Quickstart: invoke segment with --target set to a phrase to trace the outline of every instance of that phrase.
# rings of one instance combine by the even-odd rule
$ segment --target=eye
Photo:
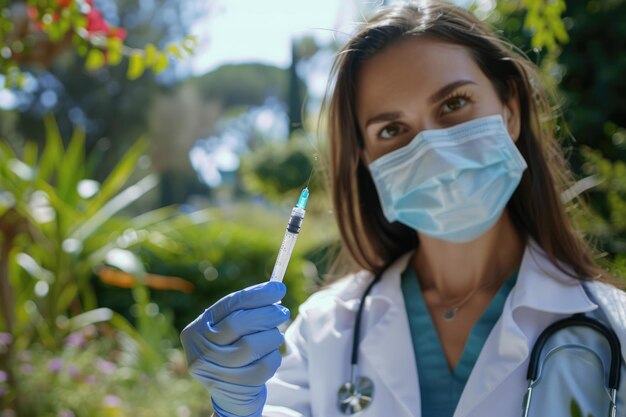
[[[379,131],[378,137],[382,139],[389,139],[397,136],[405,132],[406,130],[403,126],[396,124],[392,124],[387,126],[386,126]]]
[[[451,97],[446,100],[441,109],[442,114],[447,114],[455,111],[462,108],[468,103],[469,99],[466,95],[461,94]]]

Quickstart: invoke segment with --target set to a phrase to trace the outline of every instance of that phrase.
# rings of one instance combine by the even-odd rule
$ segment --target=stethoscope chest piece
[[[372,401],[374,392],[374,387],[373,383],[369,378],[363,377],[359,377],[353,382],[347,382],[339,388],[338,397],[338,406],[342,413],[350,415],[360,412],[369,406]]]

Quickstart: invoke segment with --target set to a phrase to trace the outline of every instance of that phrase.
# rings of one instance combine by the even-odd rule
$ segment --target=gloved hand
[[[211,394],[213,406],[217,415],[221,417],[260,417],[266,398],[266,381],[272,377],[280,365],[281,356],[278,350],[285,338],[276,327],[290,317],[288,308],[274,304],[283,298],[286,292],[286,286],[280,282],[265,282],[225,296],[210,307],[182,331],[181,340],[187,359],[190,374],[204,385]]]

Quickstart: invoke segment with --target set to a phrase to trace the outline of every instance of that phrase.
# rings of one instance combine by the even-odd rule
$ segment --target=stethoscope
[[[590,328],[604,337],[610,346],[610,366],[608,384],[610,403],[610,417],[615,417],[617,412],[616,407],[617,390],[619,386],[621,359],[620,342],[614,331],[599,321],[580,314],[576,314],[570,317],[557,321],[546,328],[539,336],[531,352],[527,374],[528,388],[524,397],[523,416],[528,417],[533,390],[540,378],[540,373],[543,363],[555,352],[572,346],[561,346],[551,350],[542,361],[540,359],[544,346],[550,337],[559,331],[569,327],[578,326]],[[360,330],[363,311],[366,298],[375,284],[381,280],[382,270],[374,278],[362,295],[356,316],[351,355],[350,379],[339,388],[338,395],[338,406],[341,412],[348,415],[355,414],[367,408],[372,402],[374,395],[374,385],[371,379],[363,376],[357,376],[358,366],[358,349],[360,338]],[[591,349],[575,345],[597,356]]]

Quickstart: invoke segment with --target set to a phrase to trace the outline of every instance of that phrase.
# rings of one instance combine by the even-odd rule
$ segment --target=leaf
[[[145,47],[145,66],[147,67],[151,67],[155,64],[156,60],[157,53],[157,49],[154,44],[148,43]]]
[[[127,77],[129,80],[133,80],[137,79],[142,76],[145,70],[145,63],[144,58],[141,52],[137,51],[133,51],[131,55],[129,60],[129,64],[127,73]]]
[[[32,181],[35,177],[35,173],[34,169],[18,159],[12,159],[8,161],[7,166],[11,172],[21,179],[25,181]]]
[[[583,417],[583,415],[579,405],[575,400],[576,399],[572,398],[570,404],[570,409],[571,417]]]
[[[36,166],[37,162],[37,157],[38,149],[36,143],[31,141],[27,141],[24,145],[23,158],[22,158],[25,163],[30,166]]]
[[[131,274],[137,279],[141,280],[146,273],[144,266],[138,256],[127,250],[116,248],[107,253],[104,261],[106,265],[111,266],[118,270]]]
[[[55,280],[54,276],[52,272],[42,267],[34,258],[29,255],[25,253],[18,253],[15,258],[16,263],[31,276],[36,279],[52,284]]]
[[[64,150],[60,133],[54,117],[51,113],[44,116],[44,120],[46,139],[46,144],[39,162],[37,178],[45,180],[49,180],[58,167]]]
[[[143,139],[139,139],[129,150],[125,152],[122,158],[103,182],[101,186],[99,194],[90,201],[87,211],[87,216],[91,216],[97,211],[124,186],[136,168],[137,162],[147,149],[147,142]]]
[[[89,51],[86,60],[86,68],[90,70],[97,70],[103,67],[105,63],[105,58],[103,53],[99,49],[93,48]]]
[[[156,56],[156,60],[153,67],[154,74],[158,74],[164,71],[168,66],[168,61],[167,56],[163,53],[162,52],[158,52]]]
[[[183,59],[184,57],[180,49],[177,45],[173,44],[169,44],[166,49],[167,53],[168,53],[178,59]]]
[[[123,57],[122,51],[123,49],[123,44],[121,40],[114,37],[110,37],[107,41],[107,61],[109,65],[118,65],[121,61]]]
[[[91,216],[79,227],[75,230],[69,238],[76,239],[82,242],[102,226],[105,222],[109,220],[121,210],[136,201],[158,184],[157,178],[155,174],[150,174],[132,186],[128,188],[113,198],[108,202],[98,211]]]
[[[92,310],[86,312],[75,316],[70,319],[70,329],[74,331],[95,323],[104,322],[108,321],[112,319],[114,314],[112,310],[105,307]]]
[[[83,164],[85,157],[85,135],[80,129],[76,129],[66,151],[58,170],[58,195],[60,199],[70,204],[75,201],[77,195],[77,184],[84,177]]]

